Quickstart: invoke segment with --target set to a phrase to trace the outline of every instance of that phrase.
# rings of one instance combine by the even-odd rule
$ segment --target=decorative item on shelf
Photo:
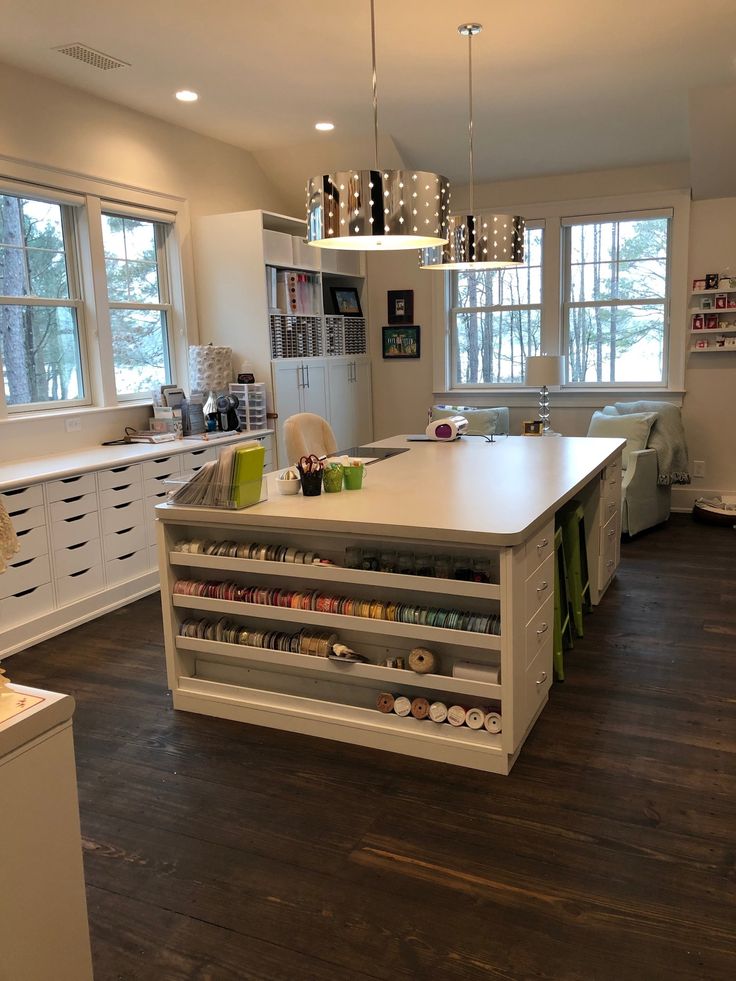
[[[693,279],[692,290],[695,292],[703,291],[706,287],[705,283],[706,283],[705,279]]]
[[[704,287],[706,290],[717,289],[719,282],[719,274],[715,273],[713,274],[706,274],[705,279],[705,283]]]
[[[468,39],[468,133],[469,155],[469,211],[461,215],[451,215],[448,224],[448,243],[443,246],[423,249],[420,253],[420,267],[426,269],[488,269],[518,266],[524,264],[525,240],[525,222],[521,216],[508,214],[496,214],[485,211],[476,212],[474,204],[473,105],[472,39],[482,31],[482,25],[477,23],[464,23],[457,28],[459,35]]]
[[[700,330],[704,329],[704,318],[702,314],[697,314],[693,316],[691,324],[693,330]]]
[[[549,386],[558,386],[564,384],[565,370],[565,356],[543,355],[528,356],[526,360],[526,385],[540,388],[539,403],[539,414],[542,425],[543,435],[559,435],[550,428],[550,411]]]
[[[413,290],[391,290],[387,292],[387,307],[388,305],[387,317],[389,325],[406,324],[412,324],[414,319],[414,294]]]
[[[416,673],[420,674],[433,673],[438,673],[439,669],[439,664],[437,656],[431,651],[425,648],[415,648],[410,651],[408,661],[410,669]]]
[[[335,314],[350,317],[352,316],[359,317],[363,316],[358,288],[346,286],[330,286],[330,292]]]
[[[711,310],[713,307],[713,299],[710,297],[703,297],[701,301],[700,308],[703,310]]]
[[[544,434],[543,422],[540,418],[539,420],[524,421],[522,424],[523,428],[522,431],[522,435],[527,436],[540,436]]]
[[[401,327],[383,326],[382,331],[382,358],[387,359],[420,359],[421,328],[417,326],[407,326]]]
[[[450,200],[449,181],[441,175],[417,170],[385,170],[379,166],[375,10],[374,0],[370,0],[373,113],[374,169],[354,169],[312,177],[307,184],[307,241],[309,245],[334,249],[359,250],[381,250],[411,249],[447,243],[447,221]]]
[[[232,378],[232,351],[231,347],[209,345],[189,345],[189,379],[191,392],[198,392],[206,395],[211,392],[217,395],[227,390],[228,384]]]
[[[715,309],[727,309],[727,293],[717,293],[715,296]]]
[[[369,663],[366,657],[358,653],[346,645],[341,643],[334,643],[331,651],[327,656],[331,659],[343,663]]]
[[[704,316],[704,328],[708,330],[717,329],[719,326],[719,321],[717,313],[709,313]]]

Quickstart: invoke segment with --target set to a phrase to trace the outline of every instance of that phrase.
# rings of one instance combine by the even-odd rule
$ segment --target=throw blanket
[[[615,403],[616,410],[621,414],[644,412],[655,412],[659,414],[651,431],[647,446],[656,450],[658,465],[658,485],[689,484],[691,479],[688,469],[688,451],[679,407],[667,402],[641,400],[628,403]]]
[[[19,551],[19,544],[13,527],[4,505],[0,501],[0,573],[5,572],[6,564],[15,553]]]

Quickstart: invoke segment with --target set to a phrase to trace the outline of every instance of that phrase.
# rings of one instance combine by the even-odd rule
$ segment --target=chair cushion
[[[468,419],[468,433],[486,435],[508,433],[509,423],[508,407],[493,407],[483,408],[443,405],[433,405],[431,409],[430,422],[439,419],[458,414],[462,415]]]
[[[593,437],[626,438],[626,444],[623,451],[622,467],[628,469],[629,452],[646,449],[650,431],[657,418],[657,412],[630,413],[625,415],[614,415],[596,411],[592,417],[587,436]]]

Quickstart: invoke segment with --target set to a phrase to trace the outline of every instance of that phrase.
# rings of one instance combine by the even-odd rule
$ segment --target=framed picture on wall
[[[411,324],[414,318],[413,297],[413,290],[396,290],[392,291],[388,291],[388,324]]]
[[[384,359],[420,359],[420,326],[383,326],[382,331],[382,355]]]
[[[350,317],[363,317],[358,290],[354,287],[341,287],[331,286],[330,289],[335,313],[343,316]]]

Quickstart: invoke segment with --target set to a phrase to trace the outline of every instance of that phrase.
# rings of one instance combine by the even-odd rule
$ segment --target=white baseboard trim
[[[690,485],[676,486],[672,488],[672,493],[671,510],[680,513],[690,513],[697,498],[710,498],[719,497],[725,494],[736,494],[736,490],[732,489],[712,489],[694,486]]]

